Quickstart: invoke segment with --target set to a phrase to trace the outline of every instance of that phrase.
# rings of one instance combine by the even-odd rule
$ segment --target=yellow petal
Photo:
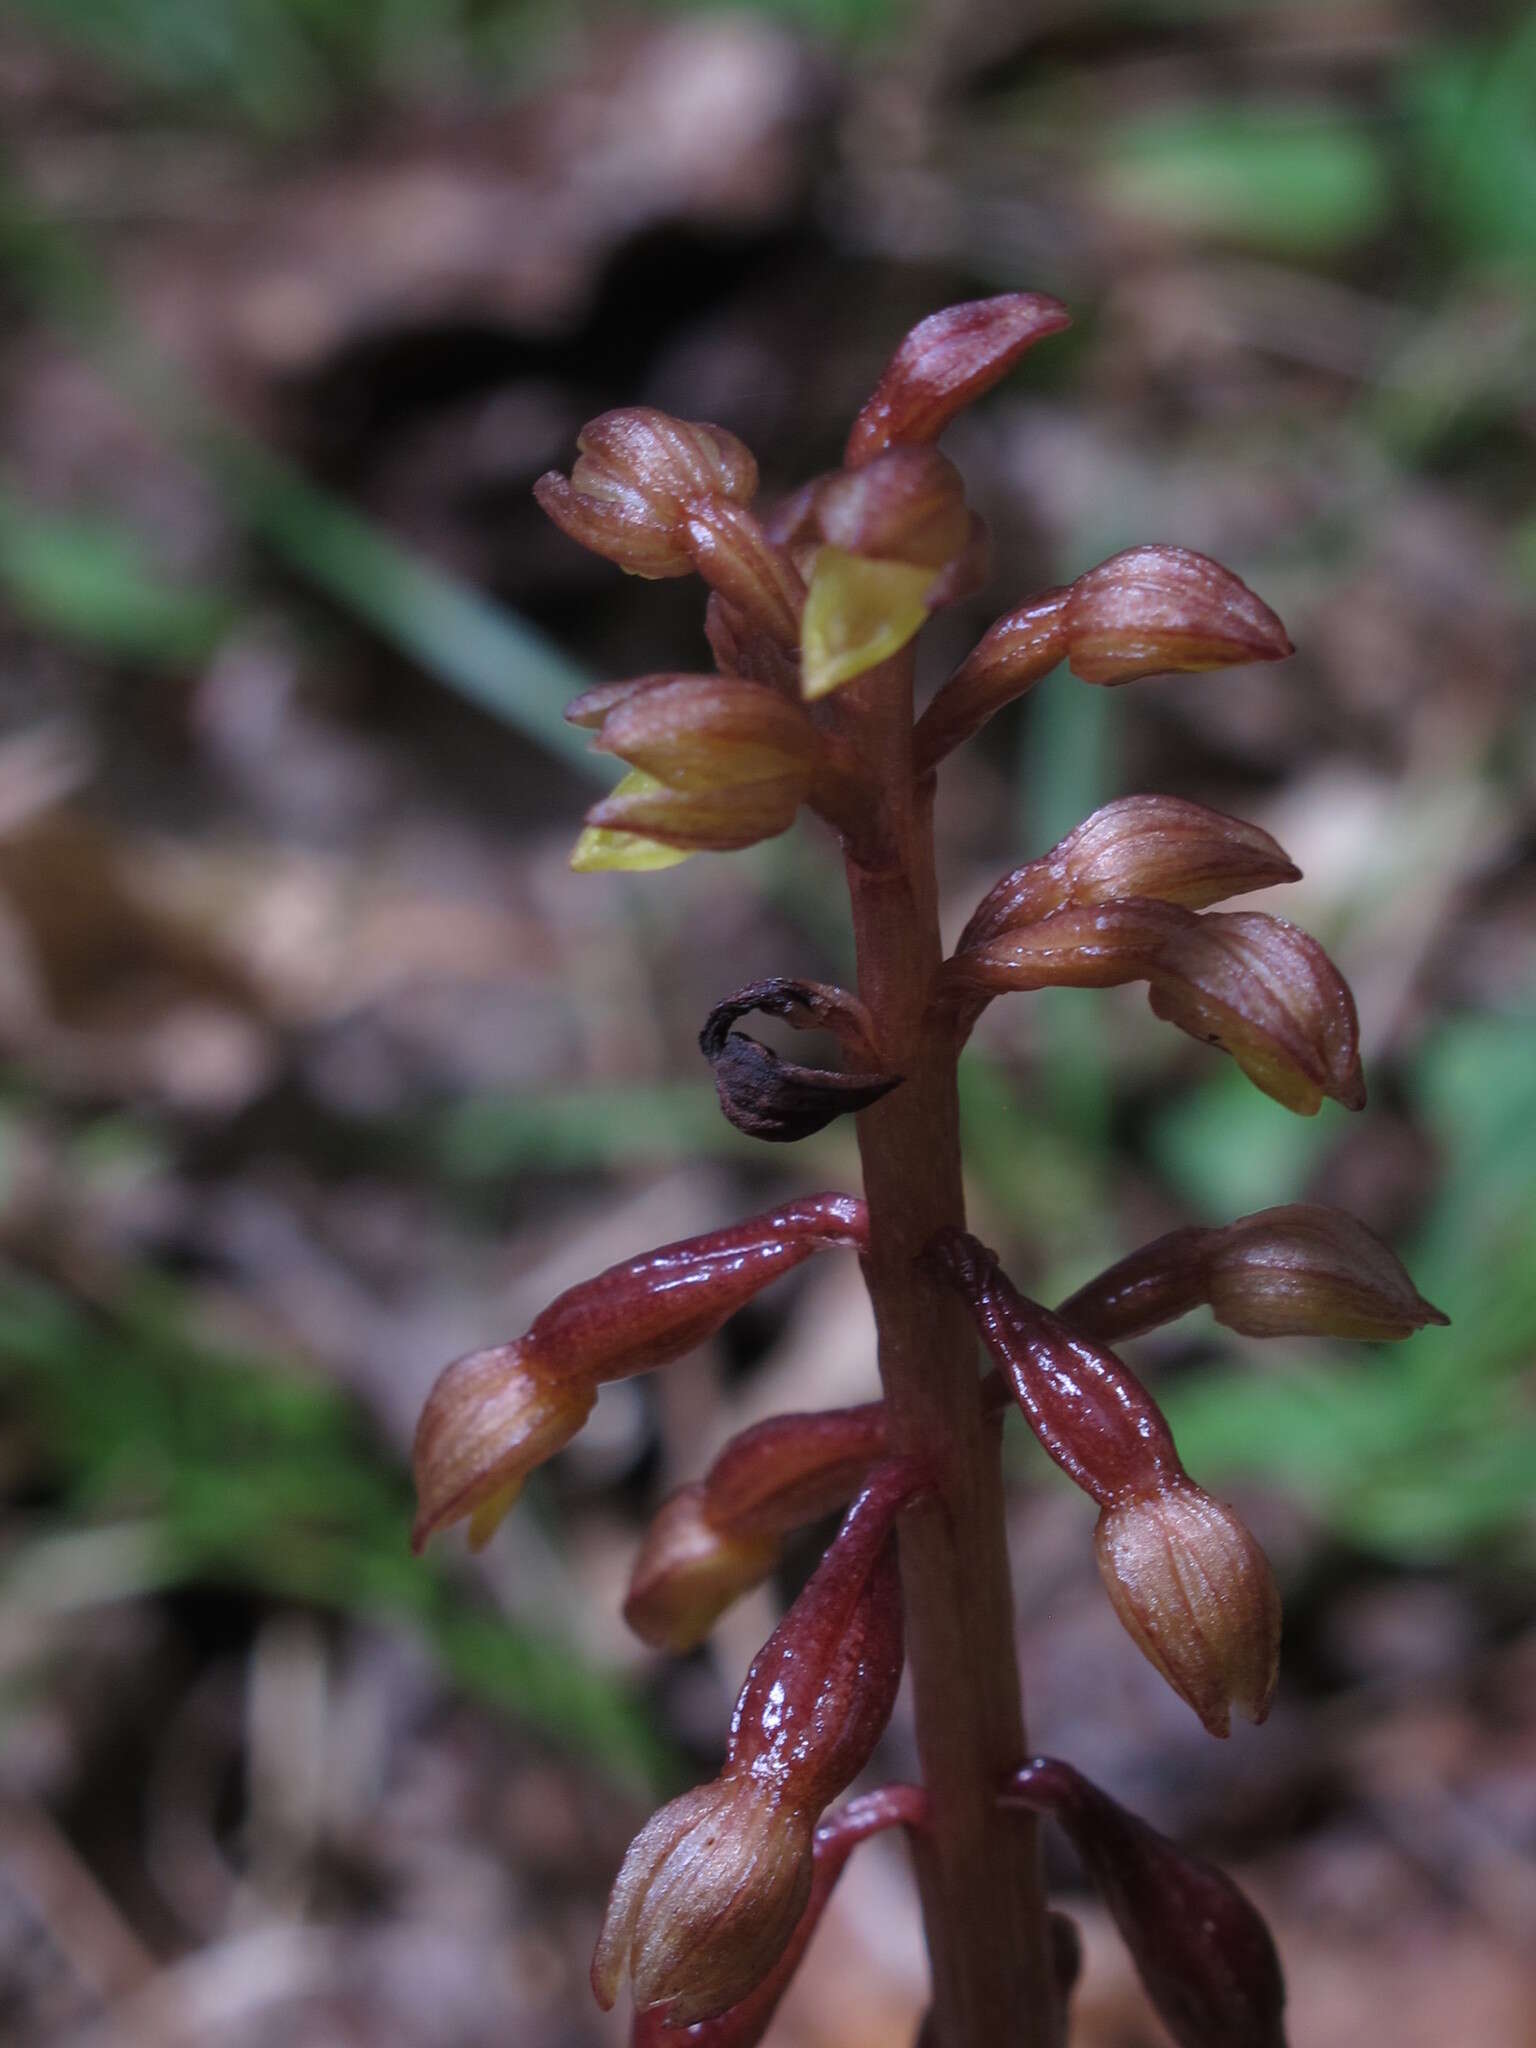
[[[809,701],[830,693],[894,654],[915,635],[929,616],[924,597],[936,578],[933,569],[900,562],[864,558],[827,545],[817,554],[802,621],[802,695]]]
[[[605,871],[646,872],[668,869],[691,857],[691,851],[670,846],[631,832],[590,826],[580,834],[568,863],[575,872],[588,873]],[[626,774],[614,787],[613,796],[652,794],[664,788],[657,778],[637,768]]]
[[[493,1494],[476,1506],[469,1519],[468,1536],[469,1547],[475,1552],[483,1549],[503,1519],[516,1503],[522,1490],[521,1476],[517,1481]]]

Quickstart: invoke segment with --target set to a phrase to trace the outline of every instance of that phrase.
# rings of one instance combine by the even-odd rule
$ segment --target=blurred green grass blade
[[[1236,109],[1196,107],[1147,115],[1109,133],[1103,145],[1096,183],[1109,204],[1125,216],[1177,232],[1207,235],[1275,254],[1314,257],[1341,253],[1381,230],[1390,218],[1392,195],[1387,163],[1367,128],[1329,106],[1249,105]]]
[[[1536,262],[1536,9],[1525,7],[1514,15],[1510,33],[1502,38],[1417,48],[1402,72],[1398,95],[1415,129],[1414,169],[1423,206],[1442,231],[1447,247],[1457,260]]]
[[[653,1786],[674,1774],[666,1751],[641,1706],[613,1681],[591,1670],[570,1648],[508,1618],[487,1614],[434,1563],[411,1558],[406,1545],[412,1505],[405,1478],[370,1452],[350,1403],[332,1386],[269,1362],[212,1349],[185,1332],[177,1294],[150,1284],[108,1313],[88,1314],[49,1287],[12,1278],[0,1285],[0,1385],[10,1384],[82,1530],[37,1540],[54,1543],[90,1536],[89,1523],[105,1518],[138,1532],[127,1573],[96,1575],[104,1597],[125,1597],[179,1583],[238,1585],[271,1597],[300,1600],[421,1629],[455,1677],[620,1779]],[[6,1597],[35,1597],[36,1571],[28,1568]],[[92,1561],[77,1545],[73,1554],[81,1570]]]
[[[118,521],[44,514],[0,482],[0,594],[24,623],[76,644],[142,665],[178,669],[205,659],[233,619],[233,607],[225,596],[174,582],[161,574],[130,530]]]
[[[563,719],[563,706],[589,679],[534,628],[420,557],[213,412],[129,330],[99,268],[78,236],[42,214],[13,180],[0,175],[0,259],[43,314],[67,329],[172,443],[214,474],[238,518],[297,574],[442,683],[594,780],[612,781],[612,770]]]
[[[590,680],[537,630],[390,538],[382,529],[309,481],[280,459],[225,424],[198,430],[190,419],[181,419],[177,437],[200,451],[247,526],[297,573],[370,627],[378,636],[463,696],[582,772],[606,784],[613,779],[613,764],[593,755],[586,735],[564,722],[564,706]]]

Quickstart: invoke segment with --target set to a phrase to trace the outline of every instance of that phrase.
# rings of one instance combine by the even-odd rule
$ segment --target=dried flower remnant
[[[839,1116],[865,1108],[899,1085],[900,1075],[880,1070],[871,1022],[863,1005],[845,991],[827,985],[775,978],[747,986],[722,1000],[710,1011],[698,1043],[711,1068],[722,1111],[730,1123],[745,1134],[775,1142],[791,1142],[815,1133]],[[798,1029],[827,1028],[837,1036],[860,1071],[842,1072],[790,1063],[752,1037],[731,1028],[738,1019],[757,1010],[786,1020]]]
[[[770,1974],[791,1941],[812,1892],[814,1828],[819,1815],[868,1761],[893,1706],[902,1664],[901,1596],[891,1539],[896,1516],[929,1482],[910,1460],[881,1465],[849,1511],[837,1537],[788,1614],[754,1661],[737,1702],[721,1777],[659,1810],[631,1846],[615,1884],[593,1963],[592,1982],[600,2005],[610,2009],[627,1974],[639,2011],[657,2008],[673,2028],[709,2019],[744,2000]]]
[[[961,1232],[946,1232],[929,1255],[970,1306],[980,1334],[1047,1454],[1101,1507],[1094,1550],[1112,1605],[1137,1645],[1215,1736],[1228,1734],[1231,1709],[1256,1722],[1266,1718],[1278,1674],[1280,1600],[1264,1553],[1238,1517],[1189,1479],[1157,1403],[1124,1363],[1012,1288],[988,1249]]]
[[[698,1345],[766,1285],[822,1248],[864,1248],[867,1224],[863,1202],[851,1196],[824,1193],[784,1205],[727,1228],[665,1246],[612,1268],[558,1296],[517,1341],[472,1354],[445,1367],[427,1398],[412,1450],[419,1509],[411,1540],[418,1550],[440,1529],[468,1516],[477,1547],[514,1503],[528,1472],[568,1442],[589,1415],[599,1385],[668,1363]]]
[[[1211,1863],[1185,1853],[1061,1760],[1038,1756],[1012,1777],[1002,1796],[1005,1803],[1054,1819],[1065,1830],[1116,1924],[1156,2011],[1179,2048],[1285,2048],[1283,2018],[1285,1987],[1273,1940],[1261,1916],[1233,1881]]]
[[[1446,1325],[1448,1318],[1419,1294],[1395,1253],[1363,1223],[1343,1211],[1317,1204],[1290,1204],[1257,1212],[1221,1227],[1186,1226],[1150,1242],[1099,1275],[1061,1304],[1058,1313],[1068,1322],[1108,1342],[1142,1333],[1205,1303],[1224,1326],[1253,1337],[1305,1335],[1372,1341],[1402,1340],[1428,1324]]]
[[[682,421],[648,407],[613,409],[588,424],[577,438],[578,459],[568,480],[555,470],[544,474],[533,487],[539,506],[569,537],[638,576],[654,579],[689,574],[696,565],[688,544],[687,526],[692,507],[717,499],[747,505],[757,492],[757,462],[745,445],[725,429],[704,423]]]
[[[1146,546],[1114,556],[1066,586],[1046,589],[997,621],[939,691],[917,725],[914,743],[920,772],[929,769],[1006,705],[1042,680],[1064,659],[1081,681],[1114,686],[1153,674],[1196,671],[1287,658],[1294,650],[1277,617],[1234,574],[1206,556],[1176,546]]]
[[[635,1633],[654,1646],[683,1652],[704,1639],[725,1609],[774,1569],[785,1536],[845,1503],[860,1489],[872,1466],[885,1456],[888,1436],[884,1403],[874,1402],[847,1409],[773,1417],[733,1438],[711,1465],[703,1481],[680,1489],[662,1505],[648,1530],[631,1576],[623,1614]]]
[[[778,1960],[747,1997],[715,2017],[683,2026],[668,2025],[659,2007],[637,2013],[631,2037],[631,2048],[758,2048],[855,1847],[877,1833],[896,1826],[920,1832],[927,1820],[927,1797],[918,1786],[889,1785],[854,1799],[825,1818],[814,1834],[812,1882],[806,1904],[790,1940]]]

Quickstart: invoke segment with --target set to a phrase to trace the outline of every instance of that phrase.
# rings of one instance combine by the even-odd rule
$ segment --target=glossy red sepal
[[[891,1713],[902,1667],[901,1593],[892,1535],[898,1512],[931,1485],[923,1466],[901,1459],[875,1469],[821,1563],[750,1669],[733,1714],[722,1775],[660,1810],[635,1839],[616,1880],[591,1970],[598,2004],[610,2008],[627,1974],[638,2010],[658,2008],[673,2027],[709,2019],[738,2004],[764,1981],[791,1941],[812,1892],[814,1827],[822,1811],[866,1764]]]
[[[1002,1794],[1003,1803],[1054,1819],[1067,1834],[1117,1926],[1153,2006],[1179,2048],[1285,2048],[1283,1977],[1272,1937],[1262,1917],[1236,1884],[1212,1863],[1184,1852],[1060,1760],[1039,1756],[1015,1774]]]
[[[1280,1599],[1264,1552],[1236,1514],[1195,1484],[1185,1472],[1164,1417],[1143,1385],[1124,1363],[1015,1290],[988,1249],[964,1233],[948,1230],[930,1246],[929,1259],[969,1305],[984,1343],[1008,1382],[1019,1407],[1047,1453],[1101,1508],[1094,1551],[1108,1595],[1129,1635],[1213,1735],[1227,1735],[1233,1709],[1254,1722],[1266,1718],[1278,1675]]]
[[[861,1199],[825,1192],[789,1203],[729,1227],[664,1246],[569,1289],[545,1309],[520,1339],[461,1358],[446,1367],[431,1390],[417,1427],[412,1458],[419,1505],[411,1542],[418,1551],[437,1529],[469,1516],[472,1542],[484,1542],[515,1499],[528,1473],[568,1442],[587,1418],[599,1385],[662,1365],[693,1349],[766,1286],[824,1247],[866,1248],[868,1219]]]

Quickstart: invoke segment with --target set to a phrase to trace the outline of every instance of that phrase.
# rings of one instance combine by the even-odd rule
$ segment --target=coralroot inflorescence
[[[849,1853],[866,1836],[897,1825],[911,1838],[934,1974],[926,2048],[1059,2048],[1081,1955],[1071,1923],[1045,1907],[1034,1827],[1044,1815],[1071,1835],[1179,2048],[1283,2048],[1283,1979],[1263,1920],[1227,1877],[1175,1848],[1061,1761],[1028,1757],[1013,1647],[996,1422],[1012,1406],[1100,1511],[1093,1545],[1110,1599],[1134,1642],[1213,1734],[1267,1713],[1279,1670],[1280,1596],[1264,1553],[1237,1515],[1190,1479],[1156,1401],[1109,1346],[1202,1306],[1243,1334],[1395,1339],[1442,1318],[1363,1223],[1313,1204],[1173,1231],[1133,1252],[1051,1311],[1025,1299],[963,1224],[955,1072],[962,1047],[984,1006],[1006,991],[1145,983],[1153,1013],[1230,1055],[1259,1088],[1298,1113],[1364,1105],[1356,1013],[1348,987],[1316,941],[1269,912],[1211,907],[1299,874],[1267,832],[1186,799],[1134,794],[1107,805],[989,891],[945,959],[939,939],[930,817],[936,769],[950,750],[1062,663],[1093,685],[1284,658],[1292,647],[1275,614],[1228,569],[1179,545],[1136,546],[1008,611],[914,717],[914,638],[935,611],[977,591],[988,572],[989,540],[936,436],[1068,316],[1046,296],[1016,293],[935,313],[903,340],[849,434],[843,467],[761,512],[755,457],[727,430],[633,406],[585,427],[572,475],[541,478],[538,502],[571,537],[639,577],[701,576],[713,672],[657,674],[588,691],[568,712],[627,772],[591,813],[571,859],[577,869],[646,871],[775,836],[809,807],[843,844],[859,964],[859,993],[781,977],[725,995],[700,1034],[725,1114],[745,1132],[783,1143],[855,1114],[866,1196],[821,1193],[628,1261],[563,1294],[519,1337],[450,1364],[430,1394],[416,1437],[417,1545],[457,1519],[483,1544],[533,1471],[582,1428],[601,1385],[678,1359],[775,1279],[823,1248],[859,1254],[877,1324],[882,1397],[849,1409],[777,1417],[743,1433],[661,1506],[635,1564],[624,1615],[647,1643],[678,1652],[701,1643],[727,1606],[770,1574],[793,1531],[852,1500],[838,1536],[746,1677],[718,1778],[663,1807],[635,1838],[614,1886],[592,1971],[601,2004],[632,1990],[635,2048],[747,2048],[761,2040]],[[925,1784],[886,1786],[826,1810],[868,1764],[891,1710],[906,1657]],[[834,1034],[838,1068],[797,1066],[736,1027],[755,1010]],[[978,1332],[996,1369],[977,1376]]]

